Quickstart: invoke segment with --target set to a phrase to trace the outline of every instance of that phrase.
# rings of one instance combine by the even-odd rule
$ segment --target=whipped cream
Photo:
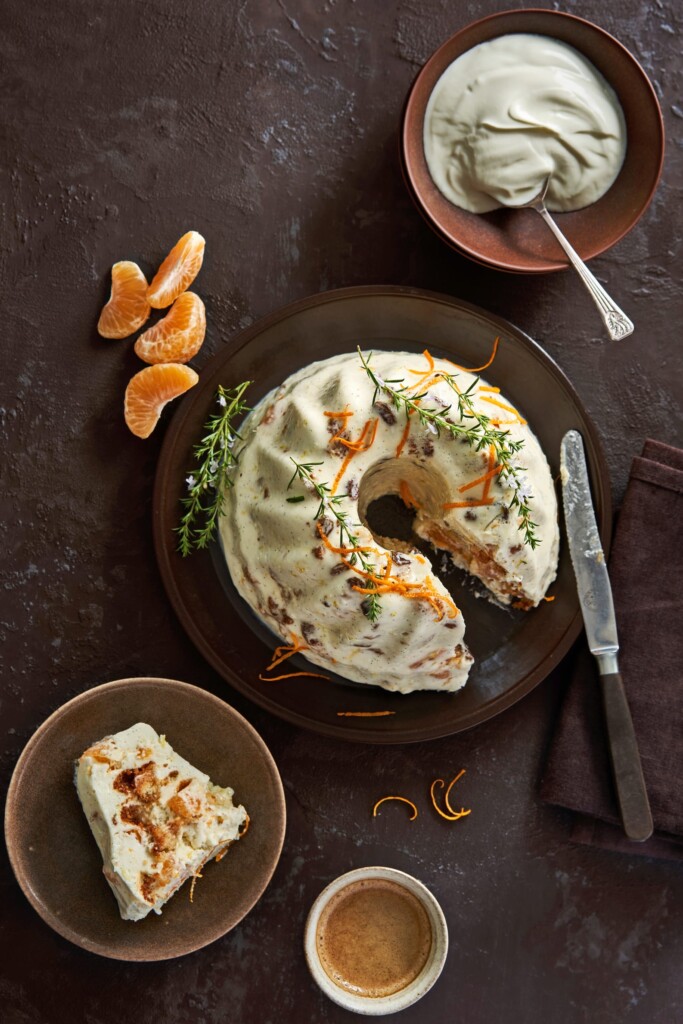
[[[451,64],[441,76],[429,97],[424,124],[424,149],[429,171],[437,187],[450,202],[469,211],[482,214],[501,206],[526,204],[538,194],[549,174],[551,178],[545,204],[553,211],[577,210],[595,202],[609,189],[621,169],[626,149],[626,130],[624,116],[616,94],[595,67],[572,47],[549,37],[521,33],[502,36],[473,47]]]

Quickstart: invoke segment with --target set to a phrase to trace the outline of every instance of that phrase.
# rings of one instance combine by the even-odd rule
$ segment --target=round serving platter
[[[441,569],[444,557],[437,553],[433,562],[465,616],[467,642],[476,660],[465,688],[454,695],[423,691],[404,695],[351,683],[336,675],[333,682],[310,678],[268,682],[259,680],[279,640],[255,617],[233,588],[218,545],[184,558],[178,553],[176,533],[186,478],[192,467],[192,448],[202,435],[203,424],[214,410],[217,385],[233,386],[245,380],[254,381],[246,396],[251,406],[294,371],[309,363],[354,349],[422,352],[424,348],[466,366],[481,366],[490,356],[495,337],[501,338],[497,356],[485,375],[525,416],[545,451],[554,476],[558,477],[560,441],[567,429],[579,429],[585,441],[598,523],[606,551],[612,530],[608,472],[597,434],[571,383],[540,346],[507,321],[457,299],[420,290],[389,286],[360,286],[323,293],[292,304],[262,319],[241,333],[202,370],[199,383],[178,408],[164,440],[155,483],[153,514],[155,547],[165,588],[184,629],[210,664],[236,689],[272,713],[294,724],[329,736],[372,743],[403,743],[438,738],[468,729],[503,711],[532,690],[562,659],[581,630],[581,617],[567,545],[561,547],[558,576],[550,591],[555,600],[527,613],[501,609],[490,602],[456,570]],[[383,717],[341,717],[341,712],[395,712]],[[287,662],[293,672],[311,667],[300,654]]]

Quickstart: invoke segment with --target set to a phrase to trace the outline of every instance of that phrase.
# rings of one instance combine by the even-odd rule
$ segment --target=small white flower
[[[517,487],[516,487],[518,498],[524,503],[528,503],[528,501],[532,499],[533,495],[530,482],[526,476],[523,476],[517,482]]]
[[[438,430],[436,426],[433,422],[427,420],[426,425],[427,429],[434,435],[438,435]]]
[[[219,394],[217,401],[218,401],[219,406],[225,408],[227,404],[227,400],[223,394]]]
[[[213,476],[217,472],[219,464],[215,459],[210,462],[209,467],[209,471]]]
[[[189,475],[186,479],[186,483],[189,491],[191,490],[196,486],[197,482],[193,475]]]

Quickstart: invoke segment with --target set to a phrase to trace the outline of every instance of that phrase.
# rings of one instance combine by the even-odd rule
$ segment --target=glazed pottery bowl
[[[422,215],[444,241],[474,260],[502,270],[524,273],[537,273],[566,269],[568,261],[550,231],[534,210],[499,209],[486,214],[473,214],[454,205],[438,190],[430,175],[424,153],[423,135],[425,114],[429,98],[443,72],[464,52],[488,40],[508,34],[525,33],[548,36],[574,47],[596,67],[614,90],[622,106],[627,128],[627,151],[621,171],[611,188],[595,203],[583,209],[556,215],[557,223],[584,261],[606,251],[628,233],[649,206],[660,176],[664,151],[664,132],[661,111],[651,83],[637,61],[622,44],[604,30],[580,18],[557,11],[525,9],[499,13],[470,24],[448,39],[428,60],[411,87],[404,111],[401,140],[402,171],[409,191]]]

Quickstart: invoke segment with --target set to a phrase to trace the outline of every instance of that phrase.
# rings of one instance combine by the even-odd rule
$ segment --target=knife
[[[634,728],[617,660],[619,647],[615,614],[609,577],[592,503],[582,435],[571,429],[564,436],[561,446],[561,474],[566,531],[589,648],[597,661],[600,673],[604,709],[614,781],[624,830],[628,838],[636,842],[643,842],[652,835],[653,825]]]

